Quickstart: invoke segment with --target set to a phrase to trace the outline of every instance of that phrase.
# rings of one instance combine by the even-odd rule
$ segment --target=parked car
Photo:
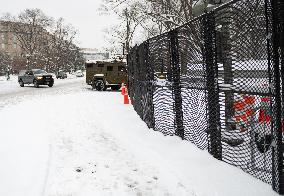
[[[77,70],[75,73],[76,77],[83,77],[84,75],[82,71],[81,70]]]
[[[61,70],[57,72],[56,75],[57,80],[58,78],[63,79],[67,78],[67,73]]]
[[[54,80],[51,74],[49,74],[45,71],[40,69],[33,69],[29,70],[22,70],[19,72],[18,81],[21,87],[24,87],[25,84],[33,84],[37,89],[39,86],[40,85],[47,85],[50,87],[52,87],[54,83]]]

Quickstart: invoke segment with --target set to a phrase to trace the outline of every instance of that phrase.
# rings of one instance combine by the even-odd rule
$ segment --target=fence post
[[[133,77],[132,81],[132,85],[134,86],[132,93],[133,100],[131,100],[133,104],[134,109],[137,113],[139,116],[139,113],[138,108],[140,103],[139,102],[139,98],[137,92],[137,88],[139,80],[138,81],[139,77],[138,70],[139,69],[138,64],[138,47],[136,44],[135,47],[132,48],[132,71],[131,69]]]
[[[154,73],[153,66],[150,62],[149,56],[150,58],[149,47],[149,41],[146,41],[144,44],[145,59],[145,63],[147,72],[146,74],[147,86],[147,94],[148,92],[147,101],[147,106],[149,110],[149,112],[147,112],[147,122],[146,122],[149,128],[154,128],[155,126],[154,106],[153,104],[154,88],[153,84],[154,78]]]
[[[273,98],[272,103],[272,119],[273,117],[272,130],[273,139],[272,148],[272,188],[280,194],[284,194],[284,179],[283,152],[284,152],[282,140],[282,131],[283,127],[282,123],[283,115],[283,91],[281,91],[281,76],[282,78],[282,86],[283,84],[283,71],[284,67],[283,58],[283,54],[284,46],[283,39],[284,11],[284,0],[266,0],[266,13],[268,33],[272,32],[271,41],[268,38],[268,54],[271,54],[271,70],[272,81],[271,90]],[[281,64],[281,70],[279,69]]]
[[[208,149],[210,153],[217,159],[221,160],[222,158],[221,130],[220,121],[220,112],[219,99],[218,76],[218,72],[216,52],[216,45],[215,23],[214,14],[209,13],[204,16],[202,25],[203,31],[204,47],[203,58],[205,63],[206,69],[205,67],[206,75],[206,87],[208,95],[207,94],[208,112],[208,126],[207,130],[209,135],[209,144]]]
[[[178,33],[177,29],[175,29],[169,32],[170,44],[171,65],[172,69],[172,77],[173,86],[172,86],[174,98],[174,105],[175,115],[176,129],[175,134],[183,139],[184,139],[184,130],[183,121],[182,100],[181,92],[180,71],[179,55],[178,48]]]
[[[222,24],[221,33],[221,40],[218,40],[217,44],[219,44],[221,48],[222,57],[221,62],[223,64],[224,72],[224,84],[231,85],[233,85],[233,81],[234,75],[233,77],[232,58],[232,54],[231,56],[232,49],[232,45],[231,43],[232,41],[230,37],[230,29],[229,16],[225,16],[221,18],[219,22]],[[225,96],[225,126],[226,130],[234,130],[235,128],[235,122],[232,122],[231,118],[233,118],[235,113],[233,105],[234,99],[234,94],[231,90],[227,90],[224,92]],[[227,13],[223,13],[225,14],[230,15]]]

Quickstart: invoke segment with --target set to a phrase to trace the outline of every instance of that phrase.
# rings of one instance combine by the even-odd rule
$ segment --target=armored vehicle
[[[40,85],[47,85],[50,87],[52,87],[54,83],[54,80],[51,74],[49,74],[45,71],[40,69],[34,69],[30,70],[21,70],[18,77],[18,81],[21,87],[24,87],[25,84],[33,84],[37,89],[39,86]]]
[[[121,87],[122,83],[126,83],[127,79],[126,63],[121,60],[106,60],[102,61],[90,61],[86,62],[86,83],[90,85],[92,85],[93,89],[95,89],[99,91],[104,90],[105,90],[109,87],[113,90],[119,90]]]

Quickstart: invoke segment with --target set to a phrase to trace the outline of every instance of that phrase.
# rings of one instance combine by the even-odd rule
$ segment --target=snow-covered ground
[[[123,98],[119,92],[101,92],[93,91],[85,85],[83,78],[75,78],[67,80],[56,80],[54,88],[20,88],[15,80],[9,81],[0,80],[0,109],[0,153],[1,157],[0,166],[0,195],[7,196],[159,196],[270,196],[278,195],[272,191],[271,186],[247,174],[241,170],[211,157],[207,151],[203,151],[187,141],[183,141],[177,137],[165,137],[161,133],[150,130],[134,111],[132,105],[123,105]]]

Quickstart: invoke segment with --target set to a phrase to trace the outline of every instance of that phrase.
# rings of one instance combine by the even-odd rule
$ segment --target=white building
[[[81,51],[86,61],[95,60],[105,60],[110,58],[110,56],[109,52],[104,52],[97,50],[99,49],[89,48],[82,48]]]

